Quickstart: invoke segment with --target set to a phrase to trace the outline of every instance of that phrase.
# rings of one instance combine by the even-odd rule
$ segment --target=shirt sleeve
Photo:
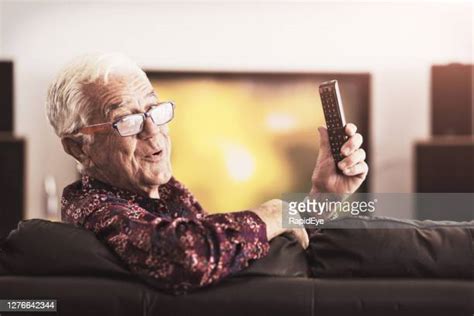
[[[130,270],[140,276],[153,281],[154,285],[169,293],[180,294],[218,282],[227,276],[237,272],[248,266],[249,261],[263,257],[268,253],[269,247],[265,224],[255,213],[248,211],[192,217],[183,217],[173,218],[156,215],[142,208],[123,204],[109,204],[103,205],[85,218],[84,227],[95,232],[99,239],[103,240],[128,266]]]
[[[207,213],[200,204],[196,198],[186,186],[182,183],[173,177],[164,185],[160,186],[160,196],[166,200],[174,200],[178,203],[183,205],[189,209],[192,213],[197,214],[201,214],[203,215]]]

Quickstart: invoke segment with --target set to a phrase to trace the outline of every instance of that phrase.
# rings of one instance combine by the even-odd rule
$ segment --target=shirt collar
[[[133,202],[139,202],[145,199],[150,200],[154,200],[149,198],[127,190],[110,185],[87,175],[82,175],[82,190],[87,192],[104,190],[112,193],[119,198],[121,198]]]
[[[119,198],[122,198],[132,202],[151,202],[160,200],[165,201],[171,199],[172,191],[175,185],[175,180],[173,176],[167,183],[160,185],[158,189],[160,198],[158,199],[150,198],[125,189],[119,188],[101,181],[92,177],[88,175],[82,175],[81,179],[83,192],[100,191],[104,191],[109,192],[113,194]]]

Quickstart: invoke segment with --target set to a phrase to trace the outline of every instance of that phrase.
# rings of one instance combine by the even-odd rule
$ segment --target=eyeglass
[[[91,134],[110,127],[111,126],[119,135],[123,137],[135,135],[140,133],[143,131],[144,123],[147,117],[151,118],[153,123],[158,126],[163,125],[171,121],[174,116],[174,110],[175,104],[169,101],[167,102],[161,102],[151,108],[151,109],[144,113],[132,114],[124,116],[113,122],[96,124],[84,127],[78,130],[77,133]]]

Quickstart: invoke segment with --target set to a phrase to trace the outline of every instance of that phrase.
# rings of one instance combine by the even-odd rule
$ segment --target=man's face
[[[93,142],[88,148],[89,157],[92,163],[91,175],[110,184],[152,197],[157,197],[157,186],[167,182],[172,175],[170,159],[171,146],[167,125],[156,126],[148,117],[144,123],[143,131],[136,135],[123,137],[111,128],[108,132],[95,133]],[[137,75],[118,75],[109,77],[108,84],[98,81],[84,86],[84,93],[89,99],[94,109],[91,116],[90,124],[95,124],[114,121],[126,115],[146,112],[152,106],[157,104],[158,100],[148,79]]]

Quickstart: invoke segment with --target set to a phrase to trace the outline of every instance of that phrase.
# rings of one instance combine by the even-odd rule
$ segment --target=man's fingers
[[[345,127],[345,131],[348,136],[350,137],[354,135],[355,135],[355,134],[357,130],[357,129],[356,125],[352,123],[348,123]]]
[[[329,138],[327,129],[324,127],[319,127],[318,130],[320,137],[320,149],[318,149],[324,153],[330,153],[331,150],[329,144]]]
[[[309,245],[309,237],[305,229],[301,228],[295,228],[297,229],[293,229],[293,233],[296,237],[304,249],[306,249]]]
[[[363,175],[364,179],[368,172],[368,166],[366,162],[364,160],[363,162],[359,162],[359,163],[349,168],[343,170],[343,173],[348,176],[350,176]]]
[[[361,134],[357,133],[356,133],[347,140],[341,148],[341,152],[344,156],[348,156],[352,154],[355,151],[360,148],[363,142],[363,138]]]
[[[366,158],[366,153],[364,149],[360,148],[354,152],[344,159],[338,163],[338,167],[342,170],[349,168],[365,160]]]
[[[304,229],[302,229],[304,237],[304,241],[303,248],[306,249],[308,248],[309,244],[309,237],[307,231]]]

